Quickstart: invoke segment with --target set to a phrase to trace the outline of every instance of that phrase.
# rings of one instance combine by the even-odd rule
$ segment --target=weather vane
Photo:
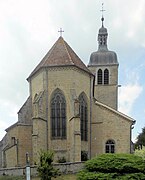
[[[61,27],[60,30],[57,32],[59,32],[61,37],[62,37],[62,32],[63,34],[64,30],[63,31]]]
[[[102,13],[102,18],[103,16],[103,12],[105,11],[104,8],[104,3],[102,3],[102,9],[100,10]]]
[[[103,26],[103,20],[104,22],[103,12],[105,11],[104,8],[104,3],[102,3],[102,10],[100,10],[102,13],[102,19],[101,17],[102,24],[102,28]]]

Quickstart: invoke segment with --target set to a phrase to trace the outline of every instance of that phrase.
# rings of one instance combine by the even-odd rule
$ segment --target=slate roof
[[[58,39],[49,51],[42,60],[32,72],[29,77],[28,79],[33,75],[39,70],[42,68],[47,67],[67,66],[75,66],[89,73],[89,74],[93,74],[90,71],[77,55],[67,43],[61,36]]]
[[[101,18],[102,22],[102,26],[99,30],[98,37],[98,42],[99,44],[98,51],[92,53],[90,57],[90,61],[89,62],[88,67],[92,66],[113,65],[119,65],[117,58],[117,56],[115,52],[113,51],[109,51],[107,47],[107,39],[108,35],[107,28],[105,28],[103,24],[104,19],[103,17]]]

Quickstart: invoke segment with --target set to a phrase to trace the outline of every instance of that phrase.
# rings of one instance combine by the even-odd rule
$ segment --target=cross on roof
[[[103,12],[105,11],[104,8],[104,3],[102,3],[102,10],[100,10],[102,13],[102,18],[103,16]]]
[[[59,35],[62,36],[62,34],[64,31],[64,29],[63,31],[61,27],[59,31],[57,31],[61,34]]]

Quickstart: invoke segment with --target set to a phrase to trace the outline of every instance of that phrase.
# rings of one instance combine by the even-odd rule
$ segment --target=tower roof
[[[42,68],[46,67],[50,67],[67,66],[75,66],[84,71],[91,74],[91,72],[72,49],[61,36],[60,36],[53,46],[52,47],[44,57],[41,62],[37,65],[35,69],[33,70],[28,79],[38,71]]]
[[[107,45],[107,39],[108,35],[107,28],[105,28],[103,23],[104,19],[103,15],[101,19],[102,23],[102,27],[99,29],[98,38],[98,51],[92,53],[90,57],[90,61],[88,65],[88,66],[105,65],[118,65],[117,56],[115,52],[111,51],[108,50]]]

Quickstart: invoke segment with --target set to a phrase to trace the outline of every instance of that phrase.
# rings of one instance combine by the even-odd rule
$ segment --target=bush
[[[103,154],[86,162],[84,168],[78,175],[78,180],[85,180],[89,179],[89,180],[93,179],[94,180],[96,179],[101,180],[99,179],[105,180],[105,179],[109,180],[114,179],[118,180],[120,179],[124,180],[133,179],[145,179],[145,163],[141,157],[130,154]]]
[[[145,147],[142,147],[142,149],[136,149],[135,151],[135,155],[139,156],[143,158],[145,161]]]
[[[40,154],[40,162],[39,162],[37,170],[39,175],[41,178],[41,180],[51,180],[52,177],[58,177],[56,176],[60,175],[59,171],[53,167],[52,163],[53,161],[54,153],[50,151],[41,151]]]

